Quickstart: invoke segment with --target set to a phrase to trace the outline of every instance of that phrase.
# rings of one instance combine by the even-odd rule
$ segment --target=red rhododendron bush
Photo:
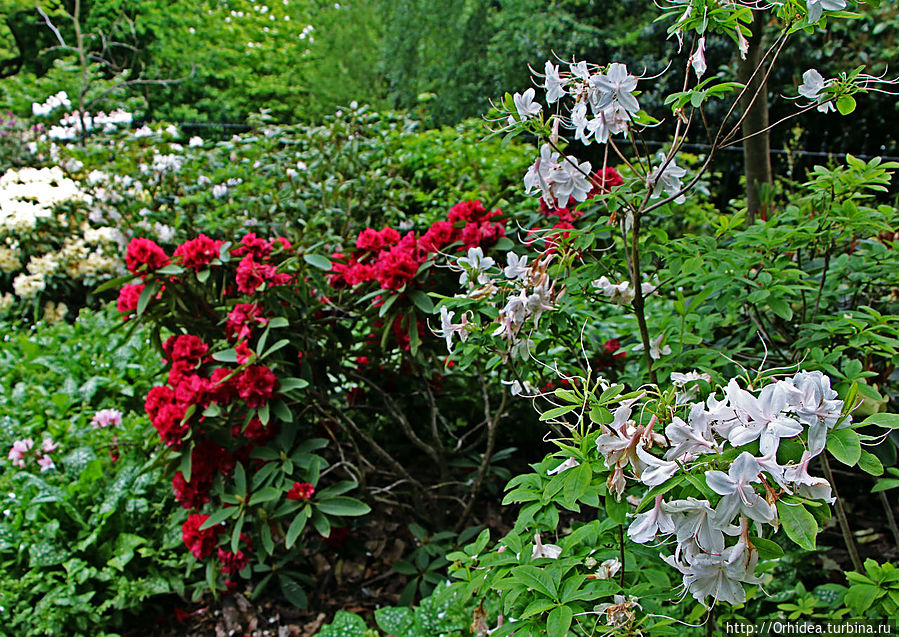
[[[274,576],[288,599],[302,604],[302,587],[310,583],[301,564],[319,544],[345,535],[353,520],[371,509],[358,498],[402,508],[414,500],[416,517],[460,528],[469,517],[489,468],[466,459],[479,451],[489,460],[495,450],[497,422],[509,414],[508,389],[482,375],[455,374],[437,325],[427,321],[434,308],[432,299],[458,288],[455,261],[467,254],[511,247],[504,213],[475,200],[458,203],[423,231],[365,228],[328,256],[294,246],[285,236],[266,237],[250,232],[232,242],[200,234],[169,251],[147,238],[132,239],[124,257],[130,275],[119,280],[117,307],[127,327],[149,322],[165,373],[165,382],[152,388],[145,398],[145,410],[159,436],[159,457],[170,464],[174,496],[189,514],[181,529],[187,552],[207,564],[207,585],[214,590],[244,586],[265,586]],[[450,465],[461,462],[475,468],[474,479],[451,488],[440,484],[464,476]],[[404,485],[395,491],[388,486],[398,481]]]

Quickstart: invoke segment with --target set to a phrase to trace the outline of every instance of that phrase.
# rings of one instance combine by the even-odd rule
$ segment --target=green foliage
[[[0,586],[5,629],[21,635],[104,635],[132,625],[136,613],[145,612],[159,597],[185,591],[184,560],[176,527],[179,516],[159,467],[146,460],[152,449],[149,424],[142,412],[142,394],[151,381],[140,361],[150,355],[143,333],[127,338],[107,336],[115,317],[84,311],[75,324],[40,325],[32,332],[3,331],[10,336],[0,347],[0,385],[9,390],[0,395],[0,446],[3,450],[0,477],[0,568],[4,573]],[[37,446],[50,437],[60,447],[49,454],[57,467],[43,473],[30,456],[24,468],[15,467],[5,454],[14,441],[31,437]],[[101,408],[117,408],[126,412],[122,425],[111,430],[92,428],[91,417]]]

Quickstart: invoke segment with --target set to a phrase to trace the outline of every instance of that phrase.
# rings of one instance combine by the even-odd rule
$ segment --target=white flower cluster
[[[545,143],[541,148],[540,156],[530,168],[524,178],[525,191],[528,195],[535,190],[539,190],[543,199],[550,208],[555,208],[558,201],[558,207],[567,207],[571,198],[578,202],[582,202],[586,200],[593,186],[589,179],[591,164],[587,162],[579,163],[568,157],[561,158],[559,153],[554,151],[549,143]]]
[[[61,203],[70,201],[90,203],[92,198],[81,190],[75,182],[65,176],[59,167],[35,169],[27,166],[19,170],[9,169],[0,179],[0,234],[5,233],[20,235],[34,230],[38,220],[50,217],[54,207]]]
[[[132,114],[122,109],[116,109],[108,113],[100,112],[94,115],[88,112],[82,113],[75,111],[68,113],[61,118],[58,125],[51,126],[46,134],[50,139],[66,141],[77,139],[84,132],[89,132],[95,129],[101,129],[105,132],[112,132],[120,125],[130,125],[133,120]]]
[[[514,356],[526,357],[532,345],[530,340],[521,336],[524,326],[531,320],[535,327],[543,313],[555,309],[555,302],[561,294],[550,279],[547,270],[553,255],[551,254],[529,264],[527,256],[522,257],[512,252],[507,253],[507,264],[500,272],[493,258],[485,257],[481,248],[469,248],[466,256],[458,259],[456,269],[460,271],[460,284],[469,286],[468,297],[480,299],[493,299],[501,295],[503,300],[491,302],[499,310],[498,325],[491,334],[508,340],[511,345],[510,353]],[[452,323],[453,313],[441,307],[441,330],[436,334],[447,339],[448,350],[452,348],[452,337],[458,333],[462,341],[467,339],[470,329],[466,318],[459,324]],[[515,393],[521,393],[520,383]]]
[[[46,116],[58,107],[70,108],[71,103],[66,92],[65,91],[61,91],[56,94],[49,96],[45,102],[41,104],[37,103],[32,103],[32,112],[35,117]]]
[[[779,525],[776,503],[783,493],[833,503],[830,483],[808,473],[809,462],[824,450],[828,429],[849,426],[851,419],[843,414],[843,403],[830,386],[830,379],[819,371],[797,373],[791,378],[776,381],[755,392],[742,389],[735,379],[729,382],[720,401],[714,396],[690,406],[686,420],[675,416],[665,428],[663,436],[653,430],[654,416],[647,426],[637,425],[630,417],[639,397],[622,403],[614,412],[614,420],[597,439],[597,446],[611,472],[608,488],[620,495],[626,486],[624,470],[629,466],[633,477],[648,487],[660,486],[679,472],[688,472],[703,480],[720,498],[714,507],[708,499],[664,500],[664,495],[657,496],[652,510],[636,515],[628,530],[629,539],[643,544],[662,536],[674,536],[677,544],[673,555],[662,558],[682,573],[684,589],[705,605],[706,597],[738,604],[746,600],[742,583],[759,583],[754,573],[759,553],[750,540],[749,523]],[[778,464],[777,454],[781,439],[798,439],[806,433],[806,447],[798,463]],[[756,441],[760,444],[758,456],[744,450],[726,467],[721,458],[728,444],[737,449]],[[661,458],[651,453],[654,447],[667,448]],[[736,537],[736,542],[728,546],[727,537]]]

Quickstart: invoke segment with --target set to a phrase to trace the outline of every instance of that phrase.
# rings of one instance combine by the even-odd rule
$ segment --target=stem
[[[494,450],[499,423],[504,414],[507,398],[507,393],[503,391],[503,396],[498,410],[494,416],[492,414],[487,387],[482,375],[479,370],[478,377],[480,382],[487,428],[487,441],[485,451],[475,479],[472,485],[468,501],[454,528],[456,532],[461,531],[470,515],[486,474]]]
[[[814,321],[818,311],[823,291],[825,285],[831,257],[834,246],[832,241],[830,245],[825,253],[822,274],[815,302],[814,310],[810,321]]]
[[[618,528],[619,556],[619,560],[621,564],[619,579],[619,583],[622,588],[624,587],[625,567],[625,558],[623,526],[619,525]]]
[[[883,491],[879,492],[879,497],[886,513],[888,525],[892,533],[896,547],[899,547],[899,526],[897,526],[896,518],[893,513],[891,504]]]
[[[642,290],[642,278],[640,265],[639,242],[640,214],[635,213],[632,229],[632,245],[631,249],[632,281],[635,295],[632,304],[637,320],[644,351],[645,360],[652,384],[658,385],[657,376],[652,366],[653,362],[650,352],[650,339],[645,316],[645,301]]]
[[[825,452],[820,455],[821,464],[826,478],[831,486],[832,494],[835,499],[835,512],[841,531],[842,536],[854,568],[858,572],[863,573],[863,565],[843,507],[842,501],[839,496],[832,472]]]

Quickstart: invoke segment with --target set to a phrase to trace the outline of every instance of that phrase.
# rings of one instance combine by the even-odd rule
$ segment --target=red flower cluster
[[[247,254],[238,264],[236,276],[237,287],[238,291],[244,294],[253,294],[265,283],[276,286],[289,284],[292,280],[291,275],[284,273],[278,273],[276,266],[257,262],[253,254]]]
[[[200,528],[210,515],[200,514],[190,514],[182,527],[182,535],[184,543],[193,555],[198,559],[203,559],[211,555],[217,544],[217,536],[221,531],[221,526],[215,526],[201,531]]]
[[[292,487],[286,494],[287,499],[296,500],[308,500],[315,494],[315,488],[312,484],[308,483],[295,482]]]
[[[235,553],[219,548],[217,553],[221,568],[222,573],[226,575],[231,575],[240,571],[249,564],[249,556],[240,549]]]
[[[120,291],[116,306],[118,311],[123,314],[129,314],[137,309],[139,298],[145,287],[145,284],[129,284],[122,287]]]
[[[204,234],[200,234],[197,238],[187,241],[178,247],[174,252],[174,256],[179,257],[183,266],[197,272],[209,265],[212,260],[219,258],[220,254],[220,249],[224,242],[211,239]]]
[[[155,271],[169,263],[169,258],[163,249],[152,240],[144,238],[133,238],[126,249],[126,255],[125,259],[128,270],[133,274],[144,274]]]
[[[496,243],[505,234],[500,209],[487,213],[481,201],[469,201],[455,205],[449,212],[448,220],[435,222],[419,240],[412,231],[403,236],[395,229],[386,227],[379,231],[369,228],[362,231],[356,239],[356,252],[348,257],[342,253],[334,253],[330,281],[332,287],[352,287],[368,281],[377,281],[382,289],[399,290],[414,278],[419,268],[430,256],[452,243],[461,242],[460,249],[479,246],[487,247]]]
[[[268,323],[268,319],[263,316],[264,310],[261,306],[250,303],[242,303],[236,305],[228,315],[225,327],[227,338],[232,341],[248,339],[255,327],[263,327]]]
[[[246,402],[247,406],[253,408],[262,406],[274,395],[280,384],[274,373],[267,366],[255,365],[249,367],[236,378],[236,387],[238,395]]]
[[[598,194],[607,194],[610,190],[623,184],[623,179],[614,167],[606,167],[608,168],[598,170],[591,175],[592,188],[588,195],[588,200],[593,198]],[[583,212],[573,209],[577,202],[572,198],[569,199],[568,206],[561,208],[550,208],[542,198],[540,200],[540,212],[547,216],[557,216],[561,222],[565,222],[570,223],[582,216]]]
[[[193,448],[191,455],[191,479],[187,482],[183,473],[178,470],[173,479],[173,488],[176,498],[185,509],[198,509],[209,500],[209,492],[216,473],[228,474],[234,468],[235,462],[234,458],[227,453],[224,448],[208,440],[203,440]]]
[[[603,345],[603,351],[595,358],[595,368],[599,371],[606,370],[617,366],[623,363],[623,359],[627,357],[627,352],[622,351],[618,339],[609,339]]]

